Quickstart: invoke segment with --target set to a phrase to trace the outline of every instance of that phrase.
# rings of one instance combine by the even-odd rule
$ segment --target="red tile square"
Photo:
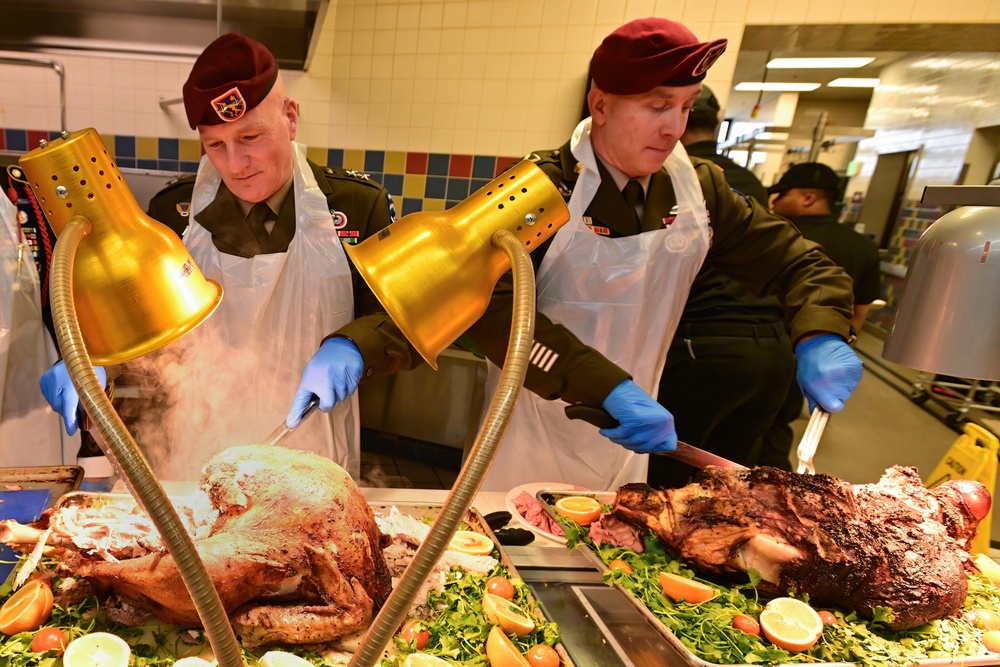
[[[47,141],[49,137],[49,133],[44,131],[37,131],[27,130],[27,146],[28,152],[39,147],[39,143],[42,139]]]
[[[412,174],[427,174],[428,154],[426,153],[418,153],[408,152],[406,158],[405,173]]]
[[[453,154],[450,159],[449,176],[467,178],[471,177],[472,163],[473,159],[471,155],[459,155]]]
[[[0,130],[0,150],[6,150],[5,132],[1,129]]]
[[[499,156],[497,160],[495,176],[499,175],[510,166],[515,163],[520,162],[522,158],[520,155],[519,157]]]

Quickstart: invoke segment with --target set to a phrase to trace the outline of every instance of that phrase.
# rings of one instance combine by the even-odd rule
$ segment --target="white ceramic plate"
[[[505,506],[515,520],[519,522],[522,526],[531,530],[540,535],[560,543],[565,543],[565,538],[554,534],[530,524],[518,511],[512,500],[524,492],[534,499],[537,492],[544,489],[561,490],[579,490],[574,485],[566,483],[554,483],[536,482],[519,485],[510,490],[505,497]]]

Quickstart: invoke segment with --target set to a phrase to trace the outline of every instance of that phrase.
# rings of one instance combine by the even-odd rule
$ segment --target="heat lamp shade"
[[[964,206],[944,215],[932,224],[920,238],[913,252],[892,326],[883,350],[884,359],[918,370],[970,379],[1000,380],[1000,206]]]
[[[222,286],[205,278],[176,234],[142,212],[97,132],[90,127],[52,140],[22,156],[18,162],[56,236],[73,220],[89,222],[90,230],[75,252],[73,263],[73,303],[89,356],[94,365],[119,364],[161,348],[194,328],[212,313],[222,298]]]
[[[451,209],[441,212],[419,212],[408,215],[356,246],[345,245],[345,251],[386,311],[414,347],[433,369],[437,369],[436,357],[482,316],[490,302],[497,280],[512,267],[508,255],[492,243],[493,234],[501,230],[512,232],[529,253],[548,239],[569,219],[569,211],[560,193],[546,174],[530,160],[523,159]]]

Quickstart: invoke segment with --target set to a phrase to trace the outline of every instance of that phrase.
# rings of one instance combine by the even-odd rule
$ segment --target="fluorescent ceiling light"
[[[827,85],[830,87],[847,87],[870,88],[874,88],[878,86],[879,82],[879,78],[854,78],[843,77],[830,81]]]
[[[872,62],[875,58],[867,57],[831,57],[827,58],[775,58],[767,63],[767,68],[784,69],[838,68],[860,68]]]
[[[737,84],[735,90],[739,91],[759,91],[782,92],[805,92],[814,90],[820,87],[821,83],[789,83],[767,82],[744,82]]]

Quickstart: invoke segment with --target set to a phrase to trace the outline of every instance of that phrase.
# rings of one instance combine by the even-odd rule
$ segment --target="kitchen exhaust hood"
[[[220,34],[237,31],[264,43],[274,54],[281,68],[293,70],[307,70],[329,1],[325,0],[217,0],[16,0],[0,0],[0,50],[22,52],[68,53],[77,52],[119,53],[129,55],[196,57],[204,47]]]

